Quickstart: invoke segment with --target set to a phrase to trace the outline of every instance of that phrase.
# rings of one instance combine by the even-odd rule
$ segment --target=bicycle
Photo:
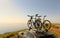
[[[38,30],[41,30],[42,28],[46,30],[49,30],[51,27],[51,22],[49,20],[45,20],[45,18],[46,16],[43,17],[43,21],[42,22],[40,17],[42,17],[37,15],[39,14],[36,14],[35,17],[36,18],[32,18],[35,16],[32,16],[28,15],[29,18],[30,16],[30,18],[27,23],[28,27],[30,28],[34,28]],[[36,19],[37,16],[39,18]],[[34,21],[32,20],[34,19]]]
[[[30,16],[30,18],[27,23],[27,26],[30,28],[28,29],[32,28],[34,20],[33,22],[33,16],[27,15],[29,18]]]
[[[35,25],[34,23],[36,29],[37,27],[37,30],[41,30],[42,28],[46,30],[49,30],[51,27],[51,22],[49,20],[45,20],[46,14],[43,18],[43,20],[42,22],[40,17],[42,17],[37,15],[39,14],[34,15],[39,18],[35,20]]]

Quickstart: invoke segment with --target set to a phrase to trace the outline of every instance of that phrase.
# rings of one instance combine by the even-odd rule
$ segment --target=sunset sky
[[[53,23],[60,23],[60,0],[0,0],[0,23],[4,23],[8,24],[11,23],[26,23],[29,18],[28,19],[27,15],[32,15],[37,14],[42,15],[42,17],[45,15],[47,15],[47,19],[51,21]]]

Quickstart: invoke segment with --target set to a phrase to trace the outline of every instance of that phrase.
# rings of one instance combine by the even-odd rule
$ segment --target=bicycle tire
[[[32,27],[30,19],[27,23],[28,28]]]
[[[51,22],[49,20],[45,20],[43,21],[43,28],[48,30],[51,28]],[[48,22],[48,23],[45,22]],[[47,26],[46,26],[47,23]],[[48,28],[45,28],[48,27]],[[49,24],[48,24],[49,23]]]
[[[35,25],[35,29],[40,30],[41,30],[42,26],[40,25],[42,25],[41,21],[36,21]]]

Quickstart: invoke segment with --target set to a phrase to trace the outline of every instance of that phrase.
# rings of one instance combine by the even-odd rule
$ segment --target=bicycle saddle
[[[33,17],[34,16],[26,15],[29,17]]]
[[[43,16],[46,17],[46,16],[47,15]]]
[[[41,17],[42,16],[38,16],[38,14],[34,15],[37,17]]]

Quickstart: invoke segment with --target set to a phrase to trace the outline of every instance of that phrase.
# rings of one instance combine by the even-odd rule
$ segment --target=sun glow
[[[5,18],[7,19],[3,18],[5,19],[0,19],[0,23],[9,24],[20,23],[26,23],[27,21],[26,20],[28,19],[22,18],[23,19],[17,18]]]

